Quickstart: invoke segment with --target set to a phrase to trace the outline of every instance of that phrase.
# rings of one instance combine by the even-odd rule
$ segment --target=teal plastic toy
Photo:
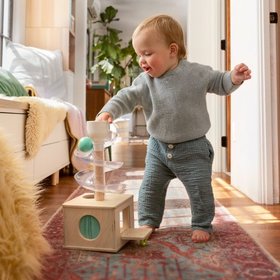
[[[78,145],[78,149],[82,152],[88,152],[92,150],[93,150],[93,143],[91,138],[89,137],[83,137],[79,139]]]

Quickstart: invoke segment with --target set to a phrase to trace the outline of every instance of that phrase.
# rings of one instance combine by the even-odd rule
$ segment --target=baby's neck
[[[167,70],[164,74],[166,74],[166,73],[171,71],[175,69],[178,65],[179,64],[179,60],[177,57],[175,61],[175,58],[174,61],[170,63],[170,65]]]

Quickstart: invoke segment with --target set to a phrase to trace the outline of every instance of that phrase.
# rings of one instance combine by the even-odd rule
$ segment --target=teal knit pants
[[[168,186],[172,179],[177,178],[184,184],[190,200],[192,219],[192,228],[204,230],[210,232],[213,230],[211,224],[215,214],[214,198],[211,184],[212,166],[214,154],[212,146],[205,136],[197,139],[177,144],[167,144],[150,137],[147,150],[145,173],[139,192],[138,212],[139,226],[146,225],[155,227],[159,227],[163,216],[165,204],[165,199]]]

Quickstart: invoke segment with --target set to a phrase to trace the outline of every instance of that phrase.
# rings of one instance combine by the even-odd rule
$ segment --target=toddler
[[[251,71],[246,65],[242,63],[234,67],[232,71],[225,72],[215,71],[211,67],[187,61],[182,28],[172,17],[165,15],[159,15],[144,20],[135,30],[132,37],[133,47],[139,58],[139,64],[143,71],[133,82],[131,86],[122,89],[102,108],[96,119],[111,122],[122,115],[132,112],[135,106],[139,105],[143,107],[147,125],[147,129],[150,136],[147,149],[145,172],[139,192],[139,225],[145,227],[158,228],[162,220],[165,204],[166,191],[170,181],[176,177],[183,182],[190,200],[192,217],[192,242],[206,242],[210,239],[212,230],[212,223],[215,213],[214,197],[211,184],[212,166],[214,153],[211,144],[205,136],[210,127],[210,121],[206,104],[206,93],[214,93],[220,95],[228,95],[238,88],[244,81],[251,78]]]

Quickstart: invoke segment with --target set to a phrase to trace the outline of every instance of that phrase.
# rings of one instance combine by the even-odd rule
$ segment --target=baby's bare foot
[[[192,241],[196,243],[202,243],[207,242],[209,241],[211,236],[210,233],[207,232],[202,230],[194,230],[192,234]]]

